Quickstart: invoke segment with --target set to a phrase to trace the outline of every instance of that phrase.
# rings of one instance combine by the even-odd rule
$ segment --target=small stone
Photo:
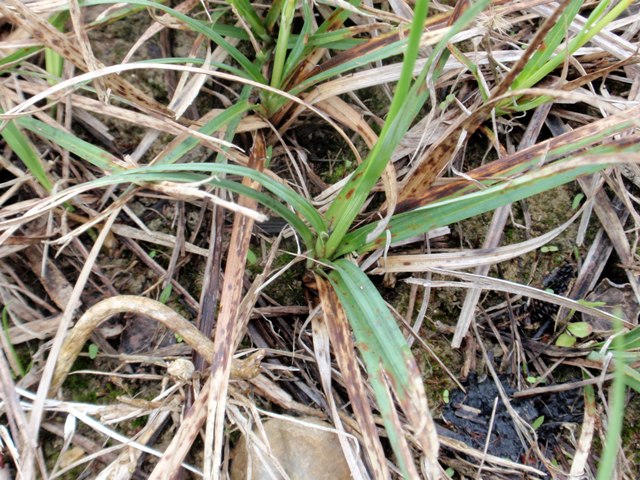
[[[268,441],[268,445],[272,453],[291,480],[347,480],[352,477],[336,433],[313,427],[315,425],[327,428],[333,428],[328,423],[309,418],[297,418],[295,422],[278,418],[265,421],[263,425]],[[252,444],[247,449],[247,442],[243,437],[234,450],[231,472],[231,480],[270,480],[274,478],[281,478],[275,466],[265,464],[270,458],[268,453],[259,453],[259,448]],[[300,421],[313,425],[301,425]]]

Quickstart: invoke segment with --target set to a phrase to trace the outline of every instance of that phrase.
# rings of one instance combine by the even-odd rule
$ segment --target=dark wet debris
[[[469,446],[482,451],[485,446],[495,399],[498,397],[498,401],[488,449],[489,454],[512,460],[521,463],[527,452],[518,435],[511,416],[500,398],[497,387],[490,377],[480,382],[473,374],[465,386],[467,393],[457,389],[450,394],[450,401],[444,408],[441,419],[444,428],[450,432],[441,431],[441,433],[463,441]],[[538,442],[543,452],[552,450],[563,430],[560,426],[565,423],[577,423],[582,421],[583,411],[583,399],[581,390],[577,389],[569,391],[516,400],[511,400],[511,405],[525,421],[531,425],[539,417],[544,416],[544,420],[537,430]],[[508,396],[512,395],[516,390],[510,386],[507,377],[500,377],[501,382]]]

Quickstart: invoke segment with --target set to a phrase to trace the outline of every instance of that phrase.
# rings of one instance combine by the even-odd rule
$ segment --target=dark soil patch
[[[487,452],[492,455],[510,459],[517,462],[522,462],[528,454],[528,447],[524,446],[516,430],[513,418],[502,401],[496,384],[489,378],[479,381],[476,375],[471,374],[465,386],[467,393],[459,389],[451,392],[450,401],[445,407],[442,414],[443,425],[453,433],[451,437],[463,441],[468,445],[479,450],[484,450],[489,432],[491,432]],[[548,456],[554,458],[550,454],[557,443],[564,423],[580,423],[583,416],[584,400],[578,389],[525,399],[511,400],[511,405],[520,417],[529,424],[542,423],[537,429],[538,443]],[[500,380],[508,397],[517,391],[509,385],[509,379],[501,375]],[[492,416],[496,400],[495,415]],[[443,430],[445,436],[451,433]]]

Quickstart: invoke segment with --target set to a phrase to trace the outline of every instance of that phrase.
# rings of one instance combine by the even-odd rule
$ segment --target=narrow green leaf
[[[18,128],[15,124],[14,120],[10,120],[0,132],[0,134],[10,148],[15,154],[25,165],[28,170],[47,191],[51,191],[53,185],[38,154],[29,140]],[[5,112],[0,107],[0,114]]]
[[[556,49],[565,37],[569,25],[573,20],[579,11],[583,3],[583,0],[573,0],[562,13],[559,17],[556,23],[549,31],[539,49],[532,55],[527,64],[513,82],[511,89],[515,90],[538,83],[531,79],[537,77],[538,72],[542,67],[555,53]]]
[[[289,204],[306,219],[316,232],[320,232],[326,229],[323,219],[313,206],[303,197],[290,188],[274,180],[265,174],[246,167],[234,165],[203,163],[188,163],[190,164],[157,165],[128,170],[121,174],[126,177],[131,177],[135,175],[144,175],[159,174],[170,174],[163,180],[171,180],[171,175],[183,172],[206,172],[211,174],[224,173],[224,174],[245,176],[256,181],[281,200]]]
[[[205,60],[201,58],[185,57],[171,57],[167,58],[156,58],[144,60],[140,60],[138,63],[152,63],[167,64],[184,64],[186,65],[191,64],[195,66],[201,66],[205,64]],[[206,64],[221,70],[228,72],[239,77],[251,80],[251,77],[243,70],[227,63],[210,60]]]
[[[315,244],[313,235],[309,227],[296,215],[295,211],[302,215],[317,231],[325,227],[323,221],[318,213],[308,201],[294,191],[258,171],[240,166],[215,163],[205,164],[180,164],[147,166],[136,169],[122,170],[86,183],[82,185],[86,190],[125,183],[142,184],[152,182],[168,181],[189,183],[198,182],[206,182],[255,199],[261,204],[274,211],[293,226],[301,236],[307,247],[311,249]],[[266,189],[272,192],[277,198],[289,203],[294,211],[268,195],[235,182],[214,177],[199,175],[196,172],[205,172],[211,175],[221,174],[245,176],[258,182]],[[69,197],[65,190],[58,194],[59,200],[56,204],[65,202]]]
[[[620,447],[620,438],[624,416],[626,391],[625,366],[624,360],[620,355],[621,351],[621,338],[617,335],[613,337],[612,347],[615,364],[614,377],[612,385],[609,391],[609,410],[606,439],[598,468],[597,480],[608,480],[614,477],[614,471]],[[621,325],[616,325],[617,332],[621,329]]]
[[[26,371],[19,356],[16,351],[9,333],[10,328],[9,317],[9,311],[6,305],[2,307],[2,312],[1,316],[2,320],[2,329],[5,340],[4,344],[7,348],[6,355],[11,357],[13,361],[12,364],[16,366],[17,371],[14,375],[18,375],[22,378],[26,375]]]
[[[53,86],[61,78],[64,61],[64,58],[52,49],[45,48],[45,61],[46,69],[49,75],[48,83]],[[69,17],[69,11],[65,10],[52,15],[49,21],[56,29],[62,31],[65,24]]]
[[[625,364],[624,367],[625,377],[625,381],[628,386],[640,394],[640,372],[629,365]],[[627,361],[626,359],[623,361]]]
[[[280,22],[278,32],[278,36],[276,44],[270,85],[275,88],[281,88],[284,74],[284,67],[287,55],[288,43],[295,11],[296,0],[285,0],[280,17]]]
[[[410,126],[419,110],[430,94],[425,83],[426,76],[434,62],[440,62],[433,77],[436,78],[443,67],[441,55],[447,56],[446,44],[451,38],[477,15],[489,1],[483,0],[473,5],[459,18],[432,52],[421,73],[410,88],[411,81],[419,44],[415,39],[420,37],[427,7],[426,2],[417,2],[411,29],[409,44],[402,72],[390,110],[378,140],[367,157],[350,178],[330,206],[325,217],[330,231],[330,236],[326,244],[324,254],[329,258],[336,258],[335,251],[340,247],[346,233],[379,179],[393,152]]]
[[[407,369],[407,364],[412,361],[412,355],[406,341],[378,291],[365,274],[354,264],[344,259],[333,262],[334,269],[329,275],[329,279],[334,286],[340,298],[350,301],[345,306],[351,309],[356,306],[362,314],[352,325],[356,338],[358,347],[375,356],[377,362],[381,362],[387,372],[393,375],[394,384],[398,387],[397,395],[402,398],[408,397],[412,385],[410,373]]]
[[[114,172],[123,171],[124,169],[119,163],[119,159],[97,146],[83,140],[72,134],[30,117],[20,117],[17,121],[20,126],[26,129],[41,137],[46,139],[85,160],[95,166],[107,172]]]
[[[414,467],[406,464],[403,459],[402,446],[405,441],[403,432],[397,430],[392,419],[395,408],[382,380],[385,374],[388,378],[400,403],[422,396],[425,392],[415,392],[414,389],[423,387],[421,381],[416,382],[414,377],[417,373],[410,366],[415,366],[415,361],[407,344],[394,319],[377,290],[365,274],[356,265],[342,258],[331,265],[335,268],[329,273],[329,279],[336,292],[345,311],[355,335],[356,345],[362,355],[391,446],[395,453],[401,470],[406,478],[411,478],[410,473]]]
[[[271,38],[264,25],[262,20],[258,15],[254,8],[248,0],[229,0],[229,2],[236,10],[239,16],[248,24],[255,35],[263,41],[269,41]]]
[[[266,84],[266,80],[262,74],[259,67],[252,62],[237,48],[223,37],[227,35],[236,34],[237,29],[231,29],[223,24],[213,23],[213,24],[195,19],[162,4],[149,0],[128,0],[128,4],[150,7],[161,11],[170,15],[189,26],[194,31],[200,33],[225,50],[233,59],[237,61],[248,74],[252,80]],[[92,0],[86,4],[96,5],[117,3],[117,0]],[[244,39],[249,38],[244,33]]]
[[[198,130],[201,134],[210,135],[219,131],[232,122],[240,120],[245,113],[251,110],[254,106],[246,99],[240,99],[240,100],[210,120]],[[171,149],[166,151],[162,157],[155,163],[158,165],[163,165],[176,163],[185,157],[186,154],[201,143],[200,139],[191,135],[182,142]]]
[[[604,161],[600,164],[594,163],[572,167],[568,165],[565,170],[559,168],[560,163],[549,165],[516,178],[469,194],[436,203],[394,216],[389,225],[392,243],[410,238],[427,232],[431,229],[451,224],[495,209],[567,183],[582,175],[594,173],[608,167],[611,164]],[[361,253],[386,245],[386,231],[374,242],[366,243],[367,235],[376,228],[375,223],[360,228],[346,235],[335,255],[339,256],[351,252]]]
[[[42,47],[28,47],[26,48],[19,49],[7,56],[0,59],[0,73],[7,69],[16,64],[17,64],[42,50]]]
[[[285,81],[293,71],[300,61],[304,61],[305,57],[303,55],[305,48],[309,41],[309,37],[311,36],[314,18],[310,2],[302,2],[302,11],[303,25],[298,35],[291,35],[291,38],[294,42],[285,63],[284,70]]]
[[[563,13],[555,26],[551,29],[542,49],[534,55],[529,63],[516,79],[512,86],[513,90],[532,87],[544,78],[564,62],[568,56],[572,55],[589,41],[622,13],[634,0],[623,0],[617,3],[614,7],[607,11],[606,7],[609,1],[599,2],[591,13],[584,28],[570,40],[567,43],[566,47],[559,49],[555,54],[555,49],[566,35],[570,21],[574,18],[584,2],[580,0],[575,0]],[[514,111],[522,111],[533,108],[547,101],[546,99],[536,99],[514,108],[509,101],[499,106]],[[551,45],[547,48],[547,39]]]
[[[636,327],[628,332],[624,334],[621,340],[621,349],[624,351],[629,351],[631,350],[640,349],[640,327]],[[602,346],[602,344],[599,345]]]

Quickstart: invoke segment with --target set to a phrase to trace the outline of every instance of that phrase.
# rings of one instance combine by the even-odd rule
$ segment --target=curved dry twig
[[[121,313],[132,313],[146,316],[161,323],[175,333],[180,335],[184,341],[197,351],[209,364],[213,357],[213,342],[199,331],[196,327],[181,315],[162,303],[145,297],[130,295],[121,295],[102,300],[87,310],[78,321],[67,336],[58,359],[49,391],[51,395],[58,390],[66,378],[73,364],[90,335],[99,325],[114,315]],[[240,365],[236,365],[232,370],[232,376],[236,378],[251,378],[259,374],[259,364],[254,363],[256,359],[261,359],[262,355],[257,358],[251,357]]]

